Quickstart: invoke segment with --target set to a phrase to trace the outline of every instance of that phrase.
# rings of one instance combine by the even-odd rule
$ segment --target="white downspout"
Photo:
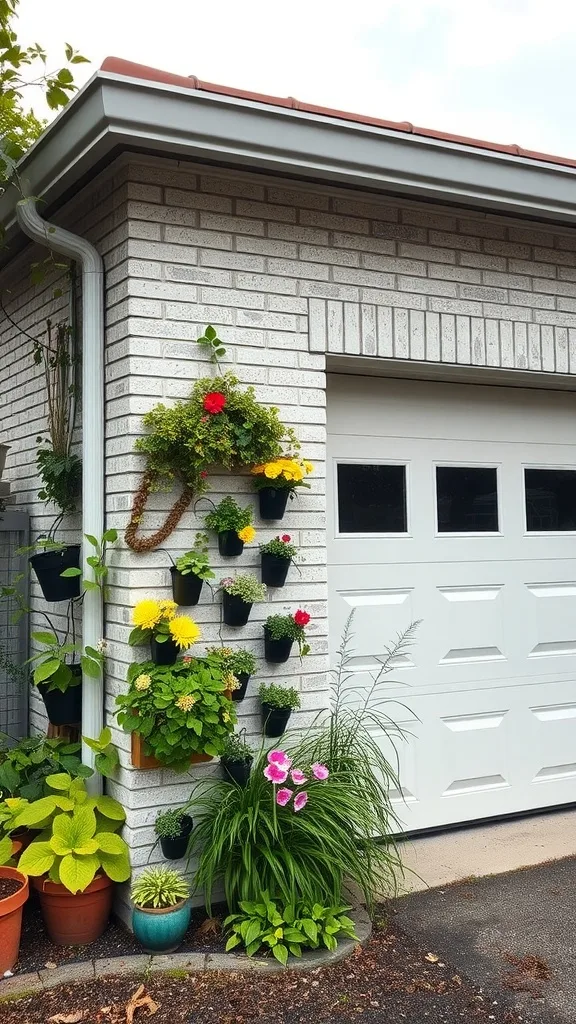
[[[93,245],[86,240],[40,218],[34,199],[24,199],[16,205],[17,220],[24,233],[34,241],[80,263],[82,275],[82,532],[100,538],[104,531],[104,271],[102,259]],[[104,678],[98,680],[83,676],[82,735],[98,737],[104,725]],[[88,590],[84,596],[82,637],[84,646],[95,646],[103,636],[103,603],[100,591]],[[83,742],[82,747],[82,761],[94,768],[95,754]],[[95,794],[102,791],[102,778],[96,773],[88,782],[88,788]],[[83,538],[82,556],[84,573],[91,578],[85,558],[92,551]]]

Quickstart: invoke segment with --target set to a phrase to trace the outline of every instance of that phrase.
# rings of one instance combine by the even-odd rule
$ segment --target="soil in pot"
[[[39,683],[37,688],[44,702],[49,722],[54,726],[74,725],[82,721],[82,700],[81,667],[74,664],[71,669],[78,682],[63,691],[56,689],[48,690],[48,684]]]
[[[224,591],[223,594],[223,620],[226,625],[237,627],[245,626],[248,621],[252,607],[252,603],[245,602],[242,598]]]
[[[27,877],[15,868],[5,866],[0,868],[0,978],[8,971],[12,969],[17,960],[18,956],[22,923],[22,911],[29,894],[29,885]]]
[[[276,588],[283,587],[286,581],[289,568],[291,563],[291,559],[278,556],[268,552],[262,552],[261,557],[261,579],[267,586]]]
[[[153,636],[151,639],[151,659],[155,665],[171,665],[176,662],[179,650],[175,642],[170,638],[164,642],[158,642]]]
[[[193,826],[193,819],[188,815],[182,815],[180,820],[181,824],[181,831],[179,836],[175,837],[164,837],[160,838],[160,844],[163,855],[167,860],[179,860],[185,857],[189,839]]]
[[[238,536],[237,532],[233,530],[218,532],[218,545],[220,555],[224,557],[235,557],[242,554],[244,547],[244,542]]]
[[[284,734],[291,715],[291,708],[277,708],[263,702],[261,706],[262,712],[262,718],[264,730],[264,734],[268,737],[278,737]]]
[[[111,912],[114,883],[105,875],[97,875],[87,888],[82,892],[73,894],[61,884],[52,882],[45,876],[32,879],[32,885],[38,893],[43,919],[51,941],[57,945],[74,946],[85,945],[95,941],[104,932]]]
[[[180,606],[192,606],[197,604],[199,600],[203,584],[203,580],[193,573],[182,574],[174,565],[170,569],[172,580],[172,589],[174,601]]]
[[[56,551],[47,551],[31,556],[29,561],[38,579],[45,600],[49,602],[57,602],[80,597],[81,576],[67,577],[62,577],[60,573],[69,568],[78,568],[80,564],[80,545],[71,545]]]
[[[259,504],[260,518],[264,520],[278,520],[282,519],[285,513],[288,499],[291,492],[291,488],[284,488],[264,487],[259,490]]]
[[[134,934],[142,944],[145,951],[154,952],[171,952],[175,951],[184,938],[190,922],[191,908],[187,902],[183,902],[172,907],[160,909],[134,907],[132,921]]]
[[[265,659],[271,663],[279,664],[288,661],[292,650],[293,640],[285,637],[280,639],[272,639],[265,629]]]
[[[237,689],[232,691],[232,700],[236,702],[242,701],[245,698],[248,684],[251,677],[248,673],[237,673],[236,676],[240,685]]]
[[[222,768],[224,778],[234,782],[244,789],[248,783],[253,761],[252,757],[247,758],[243,761],[233,760],[227,758],[221,757],[220,763]]]

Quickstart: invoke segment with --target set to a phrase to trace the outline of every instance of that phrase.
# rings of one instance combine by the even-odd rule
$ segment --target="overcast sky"
[[[574,109],[574,54],[576,50],[576,4],[571,0],[357,0],[353,2],[300,0],[279,4],[263,0],[213,0],[207,3],[187,0],[20,0],[21,43],[38,41],[48,48],[52,62],[58,62],[64,40],[91,58],[92,65],[78,66],[78,81],[86,80],[109,54],[206,80],[278,95],[291,95],[311,102],[414,124],[576,157],[576,117]]]

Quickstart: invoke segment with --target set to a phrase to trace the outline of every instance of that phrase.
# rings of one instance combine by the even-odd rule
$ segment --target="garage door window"
[[[337,468],[338,515],[339,534],[406,534],[407,529],[406,465],[393,464],[338,463]]]
[[[524,468],[525,482],[526,524],[528,532],[576,532],[576,470],[564,469],[548,469]]]
[[[439,533],[459,534],[482,533],[497,533],[499,529],[497,478],[497,469],[493,467],[436,466],[437,527]]]

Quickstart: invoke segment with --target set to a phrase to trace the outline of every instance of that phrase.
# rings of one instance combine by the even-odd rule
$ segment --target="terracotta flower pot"
[[[131,732],[131,762],[134,767],[141,769],[150,769],[163,767],[162,763],[152,755],[145,754],[144,749],[144,738],[138,732]],[[203,753],[191,754],[190,761],[191,764],[206,762],[213,760],[213,756]]]
[[[0,868],[0,880],[5,879],[12,880],[20,883],[18,890],[0,900],[0,979],[5,971],[11,970],[18,957],[20,941],[22,918],[22,908],[29,895],[29,885],[27,877],[15,868],[4,866]]]
[[[52,882],[45,876],[31,878],[32,885],[38,893],[45,926],[51,940],[57,945],[77,946],[86,945],[98,939],[105,929],[111,912],[114,883],[105,875],[97,875],[84,892],[72,893],[63,885]]]

